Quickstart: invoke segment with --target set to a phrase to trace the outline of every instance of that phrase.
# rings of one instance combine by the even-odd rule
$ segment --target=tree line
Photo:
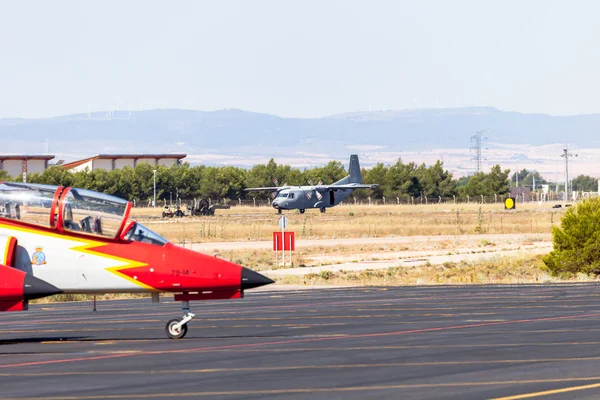
[[[138,163],[135,168],[129,167],[108,171],[103,169],[72,172],[60,166],[51,166],[42,173],[27,174],[27,182],[78,187],[97,191],[127,199],[142,202],[154,198],[154,169],[156,169],[156,189],[157,200],[205,198],[218,199],[268,199],[271,192],[244,192],[245,188],[289,185],[330,184],[343,178],[349,174],[340,161],[332,161],[321,167],[301,170],[287,165],[278,164],[272,159],[266,164],[259,164],[247,169],[231,166],[192,166],[188,163],[169,167]],[[362,168],[363,182],[380,185],[374,189],[362,189],[354,192],[354,198],[361,200],[369,197],[374,199],[404,197],[449,198],[453,197],[507,195],[517,173],[520,187],[536,179],[536,185],[546,183],[539,174],[526,170],[518,171],[511,177],[509,168],[504,170],[498,165],[494,165],[488,173],[482,172],[455,179],[439,159],[434,165],[417,164],[413,162],[405,163],[399,158],[393,165],[379,163],[368,169]],[[583,176],[573,179],[573,190],[597,190],[597,179]],[[22,181],[22,176],[11,177],[4,171],[0,171],[0,180],[11,181]]]

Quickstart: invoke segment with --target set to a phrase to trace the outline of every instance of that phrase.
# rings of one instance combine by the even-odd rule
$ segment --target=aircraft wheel
[[[327,210],[325,209],[327,208],[323,207],[321,209],[320,207],[320,212],[323,213]]]
[[[282,210],[280,209],[278,209],[278,214],[282,214]]]
[[[299,210],[302,215],[305,211],[305,209],[301,209]]]
[[[175,326],[180,320],[178,319],[172,319],[166,324],[166,328],[165,328],[167,335],[170,339],[180,339],[184,337],[186,335],[187,331],[187,324],[182,325],[181,329],[177,330]]]

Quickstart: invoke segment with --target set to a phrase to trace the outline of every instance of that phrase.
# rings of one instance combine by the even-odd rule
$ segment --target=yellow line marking
[[[269,389],[229,391],[195,392],[141,393],[126,394],[75,396],[44,397],[45,400],[73,400],[112,399],[155,398],[163,397],[167,398],[211,396],[240,395],[248,396],[253,395],[283,394],[306,393],[352,392],[364,391],[427,388],[459,387],[482,386],[495,386],[520,384],[551,383],[575,381],[583,381],[600,380],[600,376],[594,377],[544,379],[534,380],[494,381],[445,383],[433,384],[424,383],[422,384],[406,384],[340,387],[316,388]],[[37,400],[40,398],[34,397],[27,398],[21,397],[22,398],[4,399],[7,400]]]
[[[52,376],[75,375],[106,375],[123,374],[132,375],[155,374],[193,374],[241,372],[256,372],[302,370],[369,368],[407,367],[418,366],[445,365],[499,364],[522,363],[558,362],[573,361],[595,361],[600,360],[600,357],[590,357],[588,358],[571,358],[516,360],[498,360],[480,361],[474,360],[470,361],[424,362],[388,363],[360,364],[341,364],[319,365],[278,366],[266,367],[245,367],[223,368],[190,369],[156,370],[131,370],[121,371],[117,370],[105,371],[81,371],[63,372],[29,373],[25,372],[21,373],[0,373],[1,377],[28,376]],[[138,353],[143,355],[144,351],[128,350],[109,352],[111,354],[115,354]]]
[[[594,384],[572,387],[566,388],[539,392],[529,393],[525,394],[493,399],[494,400],[514,400],[535,397],[546,395],[548,395],[568,392],[596,388],[600,387],[600,383],[596,383],[598,384]]]

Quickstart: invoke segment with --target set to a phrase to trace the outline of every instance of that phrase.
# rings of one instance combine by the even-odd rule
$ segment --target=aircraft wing
[[[311,190],[320,190],[341,189],[353,189],[370,188],[372,189],[380,185],[376,184],[361,184],[351,183],[351,184],[329,185],[320,185],[311,187]]]
[[[280,187],[258,187],[256,188],[247,188],[243,190],[245,191],[278,191],[284,188]]]

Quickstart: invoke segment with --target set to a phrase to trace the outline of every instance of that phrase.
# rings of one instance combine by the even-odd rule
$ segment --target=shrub
[[[556,226],[552,227],[554,250],[544,257],[543,260],[549,272],[554,276],[572,276],[578,273],[600,275],[600,199],[594,198],[585,200],[574,207],[569,208],[561,219],[560,227]]]

